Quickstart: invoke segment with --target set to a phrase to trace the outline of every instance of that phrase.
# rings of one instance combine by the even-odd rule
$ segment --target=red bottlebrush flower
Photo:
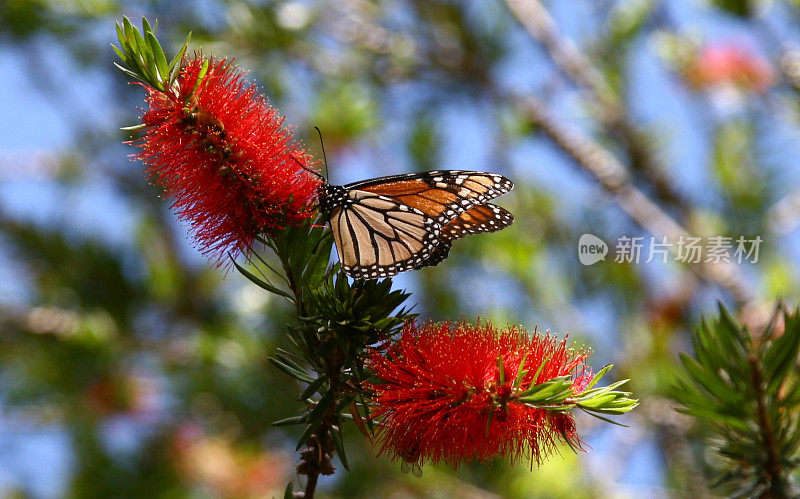
[[[517,397],[528,388],[560,376],[572,376],[575,393],[581,393],[592,378],[591,370],[584,364],[588,352],[573,350],[553,336],[531,335],[515,327],[499,330],[487,323],[470,324],[445,322],[440,324],[426,323],[419,327],[412,323],[406,325],[399,340],[384,350],[375,348],[370,351],[370,367],[380,381],[367,386],[373,392],[374,416],[378,422],[377,439],[381,453],[388,452],[406,462],[445,462],[454,467],[473,460],[484,461],[503,455],[513,462],[524,457],[539,461],[553,450],[556,437],[579,449],[583,448],[570,413],[550,411],[522,404]],[[528,370],[518,385],[515,381],[519,370]],[[498,359],[502,359],[503,381],[501,377]]]
[[[148,87],[148,108],[142,117],[146,134],[135,143],[141,150],[135,157],[147,164],[147,173],[153,183],[162,187],[180,218],[188,223],[202,252],[220,262],[229,251],[240,252],[250,247],[257,233],[272,234],[285,227],[298,224],[314,214],[316,190],[320,180],[305,169],[313,166],[312,159],[283,125],[283,119],[231,63],[224,60],[207,60],[198,56],[186,63],[173,89],[165,93]],[[204,62],[208,62],[207,73],[203,76]]]
[[[773,70],[764,59],[742,47],[732,44],[726,45],[710,46],[703,48],[687,66],[684,71],[688,82],[693,86],[699,88],[706,88],[718,85],[734,85],[738,87],[760,93],[764,92],[773,84],[774,78]]]

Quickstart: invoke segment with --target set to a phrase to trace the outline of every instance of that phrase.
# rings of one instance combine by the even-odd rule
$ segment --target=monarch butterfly
[[[319,193],[320,210],[330,223],[340,260],[344,271],[353,278],[372,279],[392,276],[400,272],[438,264],[448,256],[452,241],[470,234],[500,230],[514,222],[512,213],[486,202],[511,190],[514,184],[501,175],[481,172],[443,170],[382,177],[339,186],[322,183]]]

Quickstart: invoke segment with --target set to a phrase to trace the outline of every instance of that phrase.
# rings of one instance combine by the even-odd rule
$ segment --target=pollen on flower
[[[179,217],[188,224],[201,251],[219,263],[230,253],[248,250],[257,234],[271,234],[297,224],[314,215],[316,191],[321,181],[308,171],[314,167],[313,159],[283,124],[283,119],[256,88],[245,80],[245,75],[226,60],[208,60],[197,56],[185,63],[175,87],[166,93],[148,87],[147,110],[143,113],[144,135],[133,143],[142,150],[133,157],[144,162],[151,182],[163,188]],[[208,62],[207,72],[203,76],[203,67]]]
[[[407,461],[411,458],[419,461],[444,462],[454,467],[470,461],[484,461],[503,456],[513,462],[527,457],[539,462],[553,450],[557,439],[570,444],[573,448],[582,449],[571,413],[531,407],[516,400],[518,394],[533,386],[561,376],[572,376],[575,392],[581,392],[592,378],[591,370],[583,363],[589,353],[568,348],[566,341],[550,335],[531,335],[517,328],[498,329],[487,323],[446,323],[406,324],[399,339],[387,349],[371,349],[369,365],[379,381],[369,385],[375,407],[373,414],[378,423],[377,440],[379,451]],[[517,374],[524,371],[517,382]]]

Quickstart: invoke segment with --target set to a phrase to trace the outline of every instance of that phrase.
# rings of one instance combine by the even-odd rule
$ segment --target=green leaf
[[[709,420],[718,424],[722,424],[744,431],[749,430],[748,424],[743,421],[739,417],[731,416],[715,411],[694,407],[691,408],[686,407],[675,409],[679,412],[692,415],[696,417]]]
[[[296,451],[300,450],[314,432],[317,427],[311,424],[308,424],[304,431],[301,435],[295,450]]]
[[[271,356],[268,360],[280,370],[296,379],[309,383],[311,383],[315,380],[309,374],[303,371],[296,369],[281,361]]]
[[[169,64],[168,69],[169,74],[172,75],[174,69],[181,60],[187,49],[191,39],[192,33],[190,32],[180,50],[178,51]]]
[[[161,47],[155,36],[150,30],[145,31],[145,35],[148,44],[153,54],[155,66],[153,67],[158,71],[157,76],[159,81],[166,81],[169,75],[168,68],[168,63]]]
[[[541,362],[539,366],[531,379],[532,379],[532,383],[535,385],[538,381],[538,379],[543,370],[545,366],[549,361],[552,356],[552,354],[548,354]]]
[[[294,303],[294,297],[289,293],[259,278],[240,265],[236,262],[232,260],[235,267],[239,272],[249,280],[261,288],[284,297],[288,299],[290,302]]]
[[[126,75],[142,81],[153,88],[163,92],[168,90],[172,84],[177,73],[174,70],[186,51],[191,34],[187,36],[187,40],[169,64],[163,49],[157,39],[156,34],[157,21],[153,28],[146,19],[142,20],[142,33],[135,27],[125,15],[121,26],[115,22],[116,33],[120,44],[119,48],[112,46],[121,60]]]
[[[568,389],[571,390],[572,384],[572,380],[570,376],[560,376],[562,377],[553,378],[551,381],[545,382],[530,388],[527,392],[532,392],[523,394],[527,395],[536,395],[544,397],[548,397],[554,394]]]
[[[562,411],[571,409],[577,406],[574,404],[538,404],[525,402],[524,405],[534,408],[538,409],[542,409],[550,411]]]
[[[323,235],[318,240],[315,248],[311,254],[303,272],[303,279],[306,285],[312,287],[316,287],[320,285],[323,277],[327,271],[333,239],[331,231],[325,231]]]
[[[549,397],[565,389],[566,387],[571,389],[572,382],[570,376],[561,376],[546,382],[535,385],[520,394],[520,399],[533,402],[540,401]]]
[[[140,79],[138,75],[132,71],[126,68],[115,62],[112,64],[129,76],[135,79]]]
[[[126,54],[120,49],[115,46],[115,45],[112,44],[110,45],[114,51],[123,62],[127,61],[126,60]],[[133,74],[132,72],[121,66],[115,62],[114,65],[121,69],[130,73]]]
[[[306,422],[306,415],[298,415],[273,422],[272,425],[280,427],[283,426],[289,426],[304,423]]]
[[[342,464],[346,470],[350,471],[349,464],[346,455],[340,427],[336,426],[336,427],[331,428],[337,452],[342,462]]]
[[[316,428],[321,427],[323,421],[331,409],[333,408],[335,400],[336,392],[332,390],[328,390],[320,399],[309,413],[308,418],[310,424]]]
[[[207,58],[203,63],[200,70],[199,69],[198,75],[192,90],[189,97],[194,96],[194,95],[202,83],[207,73],[210,66],[210,62]]]
[[[593,388],[599,381],[613,366],[613,364],[608,364],[595,374],[592,379],[587,385],[584,389],[584,392]]]
[[[785,379],[787,375],[793,367],[797,365],[798,350],[800,352],[800,318],[796,316],[785,316],[784,329],[782,336],[772,343],[769,349],[763,357],[763,362],[765,379],[768,383],[766,390],[767,393],[774,393]]]
[[[599,414],[597,412],[585,409],[581,409],[585,412],[590,415],[596,418],[606,422],[609,423],[619,426],[624,427],[628,427],[628,425],[623,424],[606,417],[602,416]]]
[[[505,377],[502,356],[498,356],[496,360],[497,368],[498,368],[499,382],[500,386],[505,384]]]
[[[145,33],[153,31],[149,23],[145,17],[143,17],[142,20],[143,30]]]
[[[118,22],[115,22],[115,27],[118,40],[121,46],[124,47],[126,46],[126,38],[123,32],[122,28]]]
[[[581,400],[579,406],[587,408],[597,408],[606,404],[612,401],[616,398],[613,394],[602,394],[604,395],[599,395],[586,400]]]
[[[299,400],[304,400],[313,396],[317,391],[324,383],[328,381],[328,377],[323,374],[318,377],[314,382],[310,383],[302,393],[299,398]]]
[[[714,372],[709,370],[691,357],[681,352],[680,359],[684,367],[693,381],[704,388],[712,396],[722,397],[731,393],[734,388],[726,384],[719,379]]]
[[[305,372],[305,368],[293,359],[296,357],[282,349],[276,349],[275,357],[282,362],[296,370],[300,371]]]
[[[794,408],[795,406],[800,405],[800,370],[795,366],[793,375],[790,377],[791,383],[784,394],[783,398],[781,398],[779,402],[781,406]]]
[[[519,367],[512,386],[515,388],[519,388],[524,377],[528,372],[528,370],[524,369],[525,362],[527,358],[527,353],[525,353],[519,364]],[[541,370],[541,364],[540,367]],[[535,377],[534,380],[535,383]]]

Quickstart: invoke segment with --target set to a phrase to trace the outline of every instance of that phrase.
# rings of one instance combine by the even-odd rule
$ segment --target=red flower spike
[[[175,87],[166,94],[148,87],[148,108],[142,117],[146,134],[134,144],[142,150],[133,157],[146,163],[149,179],[164,189],[179,217],[188,223],[202,252],[220,263],[229,252],[242,252],[249,248],[258,233],[273,234],[289,226],[295,226],[313,215],[316,209],[315,195],[321,181],[303,168],[313,168],[313,160],[283,125],[283,119],[232,64],[224,60],[208,60],[198,56],[184,65]],[[201,74],[207,61],[207,74]]]
[[[567,348],[566,339],[560,341],[553,336],[530,335],[515,327],[499,330],[487,323],[447,323],[406,324],[399,340],[390,347],[371,349],[369,356],[371,369],[380,381],[369,386],[373,393],[374,415],[378,422],[377,441],[381,453],[389,453],[406,461],[412,458],[421,461],[444,462],[454,467],[473,460],[482,461],[503,456],[513,462],[523,458],[534,458],[537,463],[554,449],[556,437],[579,449],[583,449],[571,414],[529,407],[518,401],[515,396],[533,386],[560,376],[573,376],[573,386],[578,394],[591,381],[592,372],[584,363],[588,353]],[[513,383],[521,369],[525,371],[518,386]],[[499,362],[501,362],[505,381],[501,384]]]

